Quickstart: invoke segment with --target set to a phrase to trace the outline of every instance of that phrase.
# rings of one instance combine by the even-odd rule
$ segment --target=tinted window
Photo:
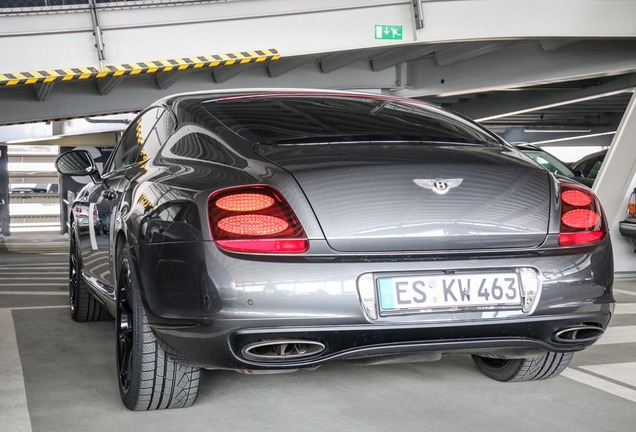
[[[150,109],[139,116],[135,120],[126,130],[117,148],[113,157],[110,169],[115,170],[131,165],[144,160],[155,153],[163,141],[165,141],[166,131],[168,127],[174,128],[174,120],[170,114],[162,106]],[[157,129],[152,129],[157,123]]]
[[[232,165],[238,164],[237,158],[233,157],[231,153],[220,143],[209,136],[199,133],[191,133],[184,136],[170,147],[170,152],[174,155],[186,158],[198,159]]]
[[[157,119],[154,127],[148,135],[143,143],[143,149],[140,154],[139,161],[143,161],[155,155],[173,131],[176,125],[176,122],[173,115],[167,110],[159,111],[155,110],[153,111],[161,116]]]
[[[211,100],[203,103],[203,107],[214,117],[235,134],[252,142],[264,144],[305,143],[315,142],[408,141],[455,143],[500,144],[495,138],[460,117],[452,116],[434,108],[417,103],[410,103],[372,96],[324,96],[304,95],[298,96],[276,95],[253,95],[239,98]]]

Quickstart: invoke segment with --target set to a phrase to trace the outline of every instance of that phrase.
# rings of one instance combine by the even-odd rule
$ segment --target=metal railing
[[[241,0],[121,0],[117,1],[109,0],[0,0],[0,15],[50,14],[55,13],[84,12],[89,10],[93,7],[99,10],[107,10],[152,7],[171,6],[188,4],[207,3],[216,3],[236,1]]]

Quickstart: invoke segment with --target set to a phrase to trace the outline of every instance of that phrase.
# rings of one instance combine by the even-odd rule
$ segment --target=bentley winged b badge
[[[449,190],[458,186],[462,183],[463,179],[459,178],[451,179],[444,179],[439,178],[435,179],[413,179],[413,182],[417,185],[425,189],[429,189],[436,193],[441,195],[446,194]]]

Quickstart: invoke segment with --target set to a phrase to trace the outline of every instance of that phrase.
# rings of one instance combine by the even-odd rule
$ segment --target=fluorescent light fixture
[[[568,141],[591,138],[612,135],[616,134],[616,131],[612,131],[610,132],[599,133],[595,134],[583,135],[561,138],[549,140],[533,142],[531,144],[537,145],[541,145],[549,143],[563,142]]]
[[[609,91],[582,97],[567,100],[563,100],[551,103],[524,108],[504,113],[496,114],[481,118],[475,119],[474,120],[479,123],[491,120],[508,117],[521,114],[543,110],[584,102],[591,100],[603,98],[629,92],[634,85],[630,83],[626,88],[622,88],[618,90]],[[490,90],[503,90],[501,89],[487,89]]]
[[[62,138],[61,136],[50,136],[50,137],[28,138],[19,139],[7,141],[6,140],[6,144],[21,144],[37,142],[55,140]]]
[[[591,129],[582,127],[581,128],[573,127],[546,126],[545,126],[529,126],[524,128],[524,132],[529,133],[587,133],[591,132]]]

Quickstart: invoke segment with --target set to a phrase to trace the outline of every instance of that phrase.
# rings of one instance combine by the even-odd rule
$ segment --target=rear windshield
[[[263,95],[246,96],[206,101],[202,105],[205,110],[231,131],[242,138],[258,144],[296,144],[379,141],[384,143],[393,141],[400,142],[406,141],[490,145],[502,145],[495,137],[479,129],[460,117],[453,116],[434,108],[418,103],[411,103],[369,96]]]

